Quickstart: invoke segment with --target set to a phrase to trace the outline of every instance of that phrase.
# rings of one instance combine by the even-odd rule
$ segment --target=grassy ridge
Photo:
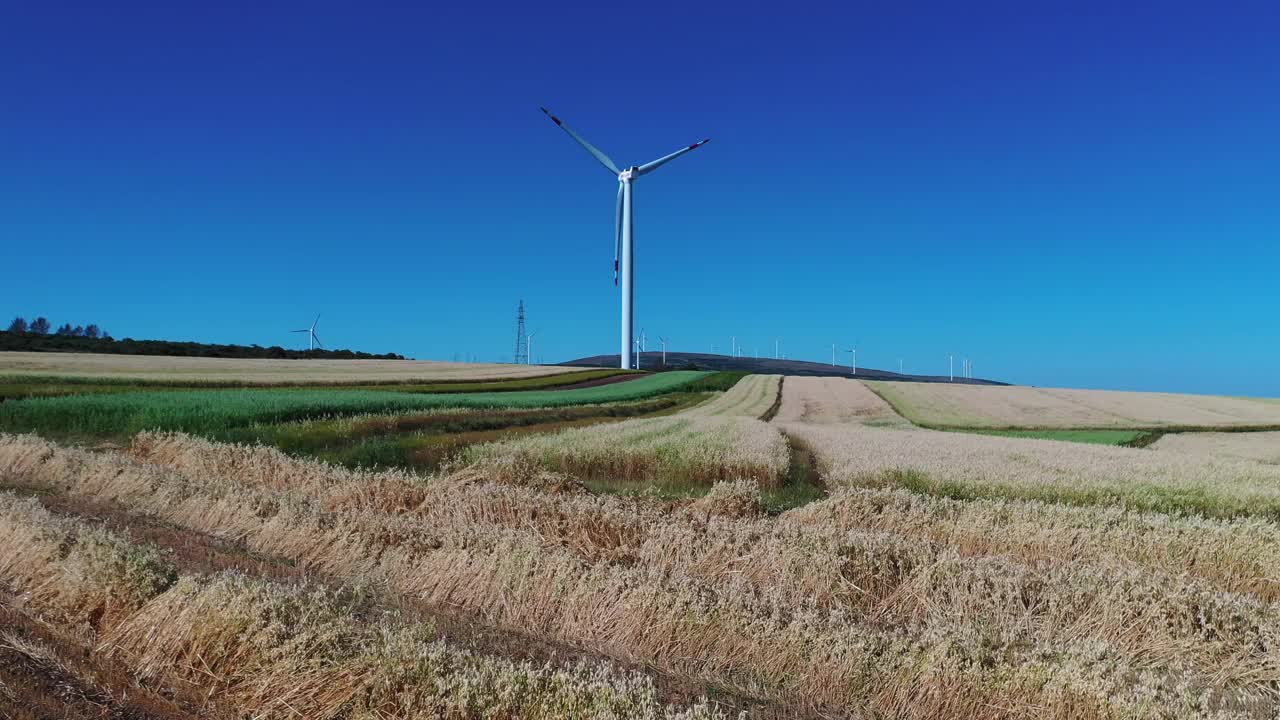
[[[60,437],[119,437],[148,429],[173,430],[208,435],[255,423],[281,423],[317,417],[370,413],[404,412],[448,407],[497,408],[559,407],[583,404],[635,400],[677,390],[709,374],[703,372],[679,371],[648,376],[629,382],[566,390],[425,394],[382,390],[286,389],[246,389],[132,392],[115,394],[36,398],[12,401],[0,405],[0,429],[15,432],[33,432]]]
[[[972,429],[948,429],[954,432],[962,432],[996,436],[1052,440],[1107,445],[1128,445],[1147,433],[1142,430],[1078,429],[1002,430]]]

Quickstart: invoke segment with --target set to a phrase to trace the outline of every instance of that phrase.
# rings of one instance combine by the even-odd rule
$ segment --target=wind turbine
[[[527,357],[526,364],[533,365],[533,355],[532,351],[533,341],[538,331],[534,331],[526,336],[526,347]]]
[[[833,368],[836,366],[836,350],[837,346],[834,342],[831,347],[832,351],[832,360],[831,364]]]
[[[954,354],[949,354],[950,370],[950,382],[954,382]]]
[[[662,364],[665,368],[666,364],[666,347],[668,342],[668,338],[660,336],[659,339],[662,349]]]
[[[289,331],[295,333],[308,333],[309,341],[309,351],[313,351],[318,346],[323,350],[323,346],[315,331],[316,326],[319,320],[320,314],[317,314],[316,318],[309,328],[300,329]]]
[[[586,141],[545,108],[541,108],[544,113],[606,168],[617,177],[619,183],[616,206],[614,274],[616,286],[619,278],[619,260],[621,259],[622,298],[620,367],[629,369],[633,334],[634,305],[633,186],[636,179],[653,172],[666,163],[707,143],[709,139],[702,140],[645,164],[620,170],[610,158]]]
[[[780,339],[775,339],[775,360],[779,359],[779,353]]]
[[[856,375],[856,343],[853,348],[845,350],[851,353],[851,374]]]

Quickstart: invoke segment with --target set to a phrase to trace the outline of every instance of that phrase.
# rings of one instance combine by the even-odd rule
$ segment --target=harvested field
[[[875,426],[910,428],[910,424],[880,397],[868,389],[861,381],[845,378],[817,377],[788,377],[784,386],[781,408],[773,421],[777,423],[800,422],[818,424],[857,424]]]
[[[1280,432],[1186,432],[1166,434],[1154,443],[1151,448],[1158,451],[1171,451],[1203,456],[1211,456],[1255,461],[1280,466]]]
[[[361,382],[467,380],[531,377],[579,372],[587,369],[555,366],[469,363],[402,360],[302,360],[240,359],[38,352],[0,352],[0,375],[64,376],[82,378],[145,380],[184,383],[235,382],[273,384],[290,383],[356,383]]]
[[[1211,396],[1088,390],[1048,389],[1017,386],[992,386],[940,383],[869,382],[868,386],[883,397],[902,415],[916,424],[937,427],[977,428],[1078,428],[1237,427],[1280,425],[1280,404],[1259,399]]]
[[[125,457],[59,447],[35,438],[0,438],[0,478],[43,491],[116,502],[195,531],[236,539],[255,551],[293,558],[310,572],[350,578],[377,578],[396,594],[472,616],[478,623],[526,629],[606,655],[648,663],[665,672],[763,699],[786,716],[1026,718],[1269,718],[1276,711],[1280,666],[1271,647],[1280,626],[1275,600],[1280,536],[1273,524],[1250,520],[1218,521],[1016,501],[927,498],[897,490],[851,489],[773,519],[734,502],[676,504],[591,496],[539,470],[510,465],[506,474],[474,467],[428,481],[397,473],[361,473],[292,460],[273,450],[227,446],[180,436],[143,436]],[[194,667],[193,657],[240,659],[213,667],[219,693],[243,712],[268,712],[279,697],[321,714],[337,693],[361,699],[388,683],[387,668],[399,668],[393,682],[436,714],[454,696],[434,694],[442,671],[473,679],[479,698],[506,697],[487,678],[520,671],[499,657],[473,661],[433,646],[396,615],[370,614],[356,597],[319,588],[296,589],[246,577],[182,578],[105,630],[113,654],[144,673]],[[615,671],[588,689],[633,703],[653,686],[628,684]],[[589,697],[571,667],[561,687],[572,698]],[[535,709],[544,676],[519,675]],[[259,650],[280,644],[308,670]],[[257,617],[284,620],[267,644]],[[863,428],[856,432],[948,437],[952,434]],[[35,577],[81,578],[78,573],[19,570]],[[409,658],[438,658],[429,674]]]

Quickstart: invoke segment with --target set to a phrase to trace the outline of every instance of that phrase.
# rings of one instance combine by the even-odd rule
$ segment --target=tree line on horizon
[[[52,329],[52,325],[47,318],[40,316],[29,323],[22,317],[18,315],[11,323],[8,329],[9,333],[19,334],[48,335]],[[57,336],[70,337],[100,338],[111,341],[111,335],[95,324],[73,326],[69,323],[65,323],[52,332]]]
[[[40,316],[28,323],[23,317],[14,318],[7,331],[0,331],[0,351],[53,352],[78,352],[131,355],[150,355],[252,359],[406,359],[403,355],[392,353],[376,354],[342,349],[336,350],[289,350],[279,346],[219,344],[160,340],[115,339],[96,324],[82,326],[65,323],[55,330],[47,318]]]

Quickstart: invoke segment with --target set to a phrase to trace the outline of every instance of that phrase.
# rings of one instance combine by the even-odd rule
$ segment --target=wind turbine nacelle
[[[639,168],[632,167],[620,172],[618,176],[620,182],[632,182],[637,175],[636,173]]]

